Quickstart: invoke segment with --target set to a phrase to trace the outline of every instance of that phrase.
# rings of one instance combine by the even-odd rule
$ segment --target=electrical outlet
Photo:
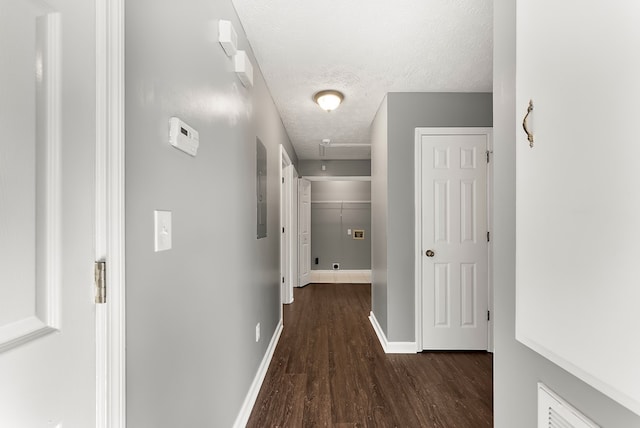
[[[260,323],[258,323],[256,324],[255,333],[255,338],[256,342],[259,342],[260,338]]]

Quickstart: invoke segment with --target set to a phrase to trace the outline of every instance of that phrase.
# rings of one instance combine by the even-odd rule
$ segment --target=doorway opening
[[[301,193],[299,200],[299,233],[301,286],[311,283],[371,283],[371,181],[369,176],[340,177],[324,176],[307,176],[300,180],[300,187],[305,193]],[[305,233],[308,228],[310,233]]]

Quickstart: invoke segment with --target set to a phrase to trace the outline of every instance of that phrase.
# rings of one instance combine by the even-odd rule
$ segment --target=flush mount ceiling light
[[[325,111],[329,112],[336,109],[344,99],[344,95],[340,92],[336,90],[324,90],[317,93],[313,96],[313,100]]]

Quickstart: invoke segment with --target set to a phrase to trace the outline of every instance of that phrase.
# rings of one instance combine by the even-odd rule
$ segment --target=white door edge
[[[290,157],[283,145],[280,145],[280,179],[284,178],[284,185],[280,187],[280,225],[285,228],[285,236],[280,238],[280,243],[285,246],[281,249],[281,277],[284,277],[284,285],[281,285],[281,303],[288,304],[293,302],[292,273],[291,261],[292,253],[290,234],[291,228],[292,208],[291,204],[292,198],[291,192],[292,186],[292,162]]]
[[[107,304],[96,304],[96,428],[124,428],[126,424],[125,315],[125,269],[124,156],[124,0],[96,0],[96,204],[96,249],[95,260],[107,261]]]
[[[298,178],[298,231],[297,244],[298,276],[298,287],[302,287],[308,285],[311,281],[311,256],[310,252],[306,253],[304,248],[310,246],[311,236],[310,225],[311,207],[311,182],[304,177]],[[308,195],[305,196],[305,189],[308,190]],[[309,205],[303,210],[305,203]],[[308,235],[306,241],[304,235]]]
[[[422,229],[421,218],[422,196],[422,162],[422,150],[419,138],[423,135],[461,135],[484,134],[489,135],[487,148],[491,154],[493,149],[492,139],[493,131],[491,127],[417,127],[415,131],[414,151],[414,251],[415,323],[415,334],[416,352],[423,352],[422,334],[423,328],[422,305],[422,250],[421,243]],[[488,292],[489,300],[488,305],[492,315],[488,327],[487,350],[492,350],[493,344],[493,288],[491,263],[492,265],[492,240],[489,241]],[[492,199],[491,194],[492,180],[492,161],[487,166],[487,190],[488,230],[492,231]]]

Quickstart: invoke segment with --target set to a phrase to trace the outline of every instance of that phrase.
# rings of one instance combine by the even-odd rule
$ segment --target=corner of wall
[[[377,318],[381,331],[386,332],[388,328],[387,321],[388,304],[387,299],[387,238],[388,204],[387,188],[388,172],[387,160],[388,144],[388,114],[387,110],[388,100],[386,94],[371,125],[371,202],[372,254],[371,258],[372,276],[372,312]]]

